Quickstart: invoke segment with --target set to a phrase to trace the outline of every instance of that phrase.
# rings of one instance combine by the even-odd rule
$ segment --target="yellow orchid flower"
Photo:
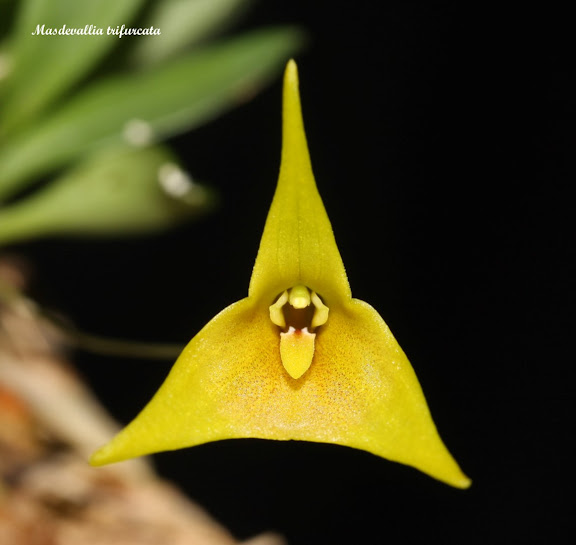
[[[462,472],[439,437],[416,376],[408,360],[379,314],[368,303],[352,298],[345,270],[322,202],[315,185],[302,120],[296,63],[288,62],[284,82],[282,159],[278,184],[264,230],[247,297],[221,311],[189,342],[158,392],[132,423],[92,456],[91,464],[101,465],[160,451],[178,449],[217,440],[246,437],[335,443],[364,450],[416,468],[454,487],[467,488],[471,482]]]

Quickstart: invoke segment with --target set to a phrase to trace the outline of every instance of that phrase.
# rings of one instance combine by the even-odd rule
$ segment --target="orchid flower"
[[[412,466],[454,487],[465,488],[471,485],[439,437],[416,376],[409,361],[379,314],[369,304],[353,298],[329,220],[313,177],[301,112],[296,63],[288,62],[284,80],[282,158],[278,184],[267,219],[250,283],[248,296],[220,312],[188,343],[158,392],[137,417],[111,441],[92,456],[91,464],[101,465],[151,453],[188,447],[218,440],[237,438],[257,438],[334,443],[364,450],[387,459]]]

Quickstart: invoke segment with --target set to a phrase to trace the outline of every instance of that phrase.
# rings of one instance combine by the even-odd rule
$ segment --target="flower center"
[[[283,366],[292,378],[298,379],[307,371],[311,364],[314,356],[315,330],[326,323],[328,319],[329,309],[315,292],[302,285],[297,285],[283,292],[278,298],[274,304],[269,307],[271,321],[281,329],[280,336],[280,353]]]

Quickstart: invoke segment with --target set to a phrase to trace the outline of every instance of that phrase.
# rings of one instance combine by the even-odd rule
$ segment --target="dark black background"
[[[371,303],[384,317],[415,367],[443,439],[474,484],[469,491],[454,490],[415,471],[359,451],[331,445],[230,440],[157,456],[157,467],[241,538],[269,528],[285,534],[293,545],[377,543],[563,543],[572,527],[566,502],[572,495],[573,385],[568,379],[575,360],[568,347],[571,337],[574,232],[568,220],[573,209],[568,172],[574,158],[573,60],[570,54],[573,33],[567,14],[548,3],[516,8],[507,3],[375,2],[290,1],[259,2],[243,21],[241,29],[276,23],[300,24],[310,32],[307,49],[298,56],[304,114],[316,178],[333,226],[355,296]],[[145,340],[185,342],[221,309],[245,295],[279,166],[281,89],[279,80],[251,102],[202,129],[173,141],[189,171],[221,191],[222,206],[211,217],[169,234],[133,241],[77,242],[50,241],[23,246],[37,267],[36,293],[47,304],[69,315],[81,329],[104,335]],[[77,354],[80,370],[117,419],[129,421],[157,389],[170,364]]]

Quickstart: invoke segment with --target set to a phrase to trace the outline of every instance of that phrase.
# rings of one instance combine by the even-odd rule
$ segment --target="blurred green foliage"
[[[210,206],[212,199],[205,187],[191,181],[162,141],[170,136],[194,129],[249,97],[279,73],[286,60],[302,46],[303,34],[294,27],[267,28],[248,32],[232,38],[214,40],[214,35],[231,23],[250,2],[245,0],[100,0],[88,3],[71,0],[26,0],[19,3],[0,1],[0,20],[12,22],[4,26],[0,49],[0,245],[49,235],[104,236],[142,233],[163,229],[193,217]],[[34,35],[38,25],[46,29],[103,28],[103,35]],[[129,28],[159,28],[161,35],[129,36],[107,35],[107,29],[124,25]]]

